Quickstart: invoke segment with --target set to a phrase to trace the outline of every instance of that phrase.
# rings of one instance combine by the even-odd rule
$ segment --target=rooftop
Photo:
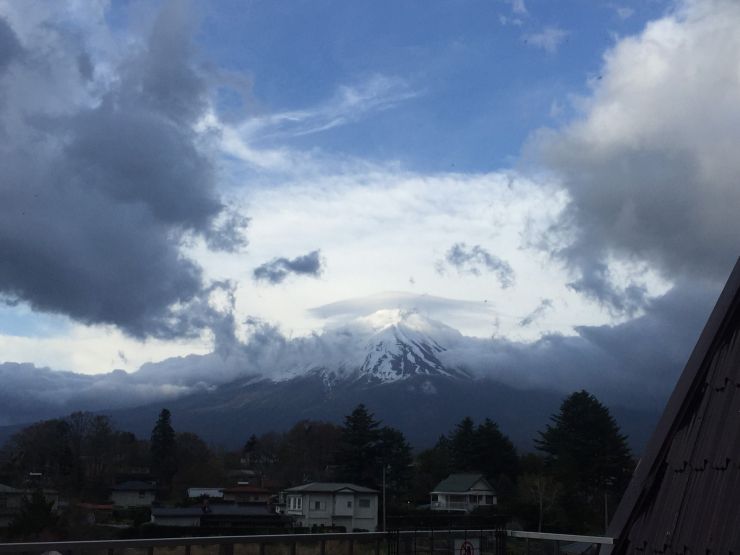
[[[433,491],[438,492],[467,492],[479,481],[483,481],[491,491],[493,489],[485,478],[483,474],[479,473],[460,473],[458,474],[452,474],[437,484]]]
[[[289,488],[283,491],[290,492],[321,492],[332,493],[344,490],[349,490],[358,493],[378,493],[376,490],[350,483],[320,482],[312,482],[299,486]]]

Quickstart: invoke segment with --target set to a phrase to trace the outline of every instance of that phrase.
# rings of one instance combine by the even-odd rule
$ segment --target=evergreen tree
[[[630,478],[633,463],[626,436],[621,433],[619,427],[607,408],[586,391],[582,390],[571,395],[563,401],[558,413],[551,417],[551,422],[535,441],[536,447],[545,453],[545,464],[556,480],[564,485],[563,501],[565,514],[570,515],[571,527],[603,532],[603,518],[604,504],[615,507]]]
[[[473,420],[469,417],[465,417],[456,427],[452,433],[450,438],[452,462],[454,470],[458,472],[471,471],[480,471],[477,467],[478,463],[475,426]]]
[[[515,448],[511,440],[499,430],[498,424],[487,418],[484,422],[477,427],[474,440],[475,450],[475,460],[477,469],[481,471],[490,479],[497,481],[501,476],[505,476],[510,480],[514,480],[518,474],[519,459]]]
[[[341,439],[340,448],[337,455],[337,463],[340,468],[339,473],[346,480],[359,484],[375,484],[382,470],[379,463],[378,451],[379,435],[379,423],[363,404],[359,404],[345,419],[341,432]]]
[[[151,434],[150,443],[150,462],[152,474],[164,485],[168,487],[171,485],[172,479],[177,470],[176,445],[175,432],[171,424],[171,415],[169,410],[164,407],[161,411]]]
[[[416,465],[414,475],[414,481],[413,492],[415,501],[419,504],[429,502],[429,493],[440,481],[448,476],[452,471],[450,439],[445,435],[441,435],[434,447],[420,452],[416,458]]]
[[[386,469],[386,485],[390,504],[398,504],[402,498],[406,498],[411,488],[411,465],[413,461],[411,453],[411,448],[404,435],[400,430],[386,426],[381,429],[379,433],[378,449],[379,463],[380,467]]]

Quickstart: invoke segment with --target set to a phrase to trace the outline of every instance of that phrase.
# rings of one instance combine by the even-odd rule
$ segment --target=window
[[[359,507],[362,508],[370,508],[371,504],[370,499],[364,498],[360,498],[359,501]]]
[[[294,497],[289,497],[289,501],[288,504],[289,510],[302,510],[302,497],[298,497],[292,496]]]
[[[347,508],[350,509],[352,508],[352,501],[350,500],[348,501],[347,502]]]
[[[439,501],[438,496],[438,494],[432,494],[431,499],[434,503],[435,502]]]
[[[138,493],[139,498],[141,499],[145,498],[146,492],[142,490],[141,489]]]
[[[324,502],[320,501],[314,501],[313,506],[313,510],[323,510],[324,508]]]

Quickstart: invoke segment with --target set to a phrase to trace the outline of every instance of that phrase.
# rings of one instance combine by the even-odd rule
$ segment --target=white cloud
[[[564,253],[573,264],[587,272],[608,257],[641,262],[673,279],[683,274],[723,281],[737,257],[740,232],[740,158],[736,153],[740,138],[740,74],[736,60],[740,47],[740,4],[730,0],[692,1],[683,2],[673,13],[648,24],[640,34],[620,40],[605,56],[599,79],[592,83],[592,93],[577,104],[581,116],[559,131],[540,133],[535,142],[545,162],[560,175],[571,199],[564,223],[576,240]]]
[[[358,121],[372,113],[389,109],[418,95],[417,91],[412,90],[406,81],[400,78],[376,74],[356,84],[340,86],[332,98],[320,105],[306,109],[274,113],[247,119],[239,126],[238,131],[241,136],[252,142],[263,140],[295,137],[317,133]]]
[[[526,34],[522,37],[528,45],[545,50],[548,54],[552,54],[556,53],[562,43],[568,35],[568,32],[556,26],[547,26],[541,32]]]

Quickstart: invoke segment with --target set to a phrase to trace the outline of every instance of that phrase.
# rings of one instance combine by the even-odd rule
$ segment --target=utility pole
[[[383,500],[382,498],[383,506],[382,519],[383,525],[383,532],[387,532],[386,523],[386,466],[387,465],[383,464],[382,473],[382,494]]]

